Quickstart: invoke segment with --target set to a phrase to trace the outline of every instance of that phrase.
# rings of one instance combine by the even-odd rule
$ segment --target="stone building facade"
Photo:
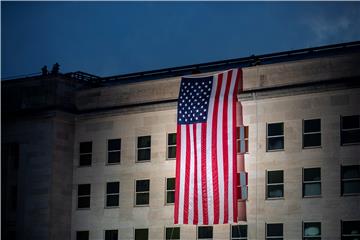
[[[264,54],[255,60],[250,58],[178,68],[139,74],[133,74],[107,78],[91,78],[81,80],[73,74],[48,75],[2,82],[2,157],[2,189],[6,197],[2,199],[4,239],[168,239],[169,235],[183,239],[299,239],[355,239],[360,236],[360,90],[360,44],[346,44],[341,48],[330,46],[313,50],[300,50],[277,59],[282,54],[274,54],[270,63]],[[171,139],[176,130],[176,109],[181,75],[192,74],[206,75],[232,67],[243,67],[243,91],[238,91],[238,102],[242,105],[244,125],[248,126],[248,151],[245,155],[245,169],[248,173],[247,221],[234,225],[216,225],[209,229],[190,225],[173,226],[172,180],[175,176],[175,161],[170,153],[175,144]]]

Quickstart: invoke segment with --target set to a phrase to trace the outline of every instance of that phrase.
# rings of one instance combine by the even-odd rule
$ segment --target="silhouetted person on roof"
[[[41,70],[42,70],[42,74],[43,76],[48,75],[48,70],[46,65],[44,65]]]
[[[56,75],[59,73],[59,68],[61,66],[57,63],[56,62],[53,66],[51,73],[51,74]]]

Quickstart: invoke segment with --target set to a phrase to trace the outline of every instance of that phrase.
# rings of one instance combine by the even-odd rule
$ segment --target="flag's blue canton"
[[[209,101],[212,89],[213,77],[195,78],[183,78],[181,82],[179,97],[178,102],[178,124],[188,124],[206,122],[208,114],[208,109]]]

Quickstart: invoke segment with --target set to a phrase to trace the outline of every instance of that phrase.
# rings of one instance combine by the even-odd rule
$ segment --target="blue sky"
[[[360,2],[104,2],[1,2],[1,71],[4,78],[12,76],[40,72],[41,67],[46,64],[50,68],[55,62],[59,62],[61,73],[80,70],[101,76],[106,76],[207,62],[267,53],[360,40]]]

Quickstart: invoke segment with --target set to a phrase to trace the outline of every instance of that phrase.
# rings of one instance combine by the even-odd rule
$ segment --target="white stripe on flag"
[[[190,165],[189,192],[189,208],[188,213],[189,211],[188,218],[188,223],[191,224],[193,223],[194,215],[194,154],[194,139],[193,124],[191,124],[189,125],[190,135]]]
[[[201,156],[202,158],[201,151],[201,146],[202,148],[201,141],[201,123],[197,124],[196,125],[196,129],[197,155],[197,187],[198,193],[197,191],[198,197],[198,224],[203,224],[203,220],[202,197],[202,185],[201,166]]]

